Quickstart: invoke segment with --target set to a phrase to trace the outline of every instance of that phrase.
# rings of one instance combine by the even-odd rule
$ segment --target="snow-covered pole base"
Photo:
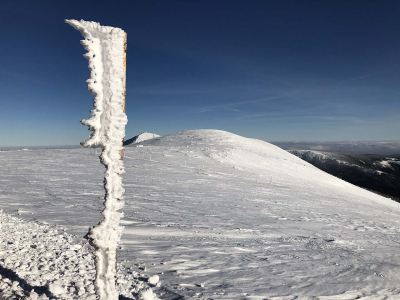
[[[88,235],[89,241],[95,248],[96,272],[95,287],[100,300],[117,300],[119,296],[116,286],[116,269],[117,257],[116,252],[122,233],[123,227],[118,224],[123,216],[121,210],[124,204],[123,197],[124,191],[122,184],[121,175],[124,171],[123,161],[121,156],[123,147],[122,142],[125,135],[125,126],[127,122],[125,111],[126,46],[126,34],[122,29],[106,26],[102,26],[98,23],[84,21],[66,20],[66,22],[81,32],[84,38],[81,43],[88,52],[84,56],[89,60],[90,77],[87,81],[89,91],[96,96],[94,100],[94,106],[91,119],[81,120],[82,124],[87,125],[93,132],[88,140],[80,144],[87,147],[102,147],[100,158],[101,162],[106,168],[104,183],[105,191],[105,208],[102,213],[104,218],[98,225],[90,229]]]

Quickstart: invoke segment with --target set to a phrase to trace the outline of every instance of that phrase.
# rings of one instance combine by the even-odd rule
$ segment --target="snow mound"
[[[294,162],[299,162],[299,159],[276,146],[260,140],[248,138],[224,131],[218,130],[204,129],[206,130],[191,130],[168,135],[155,139],[142,142],[143,146],[183,147],[201,150],[205,156],[218,160],[242,154],[242,159],[246,159],[247,155],[247,161],[242,163],[245,165],[250,163],[255,156],[260,156],[266,158],[288,159]]]
[[[95,268],[92,249],[85,241],[74,243],[74,236],[67,233],[62,227],[49,225],[37,222],[26,222],[6,214],[0,210],[0,270],[0,299],[28,299],[32,300],[61,299],[68,299],[93,300],[97,299],[94,287]],[[118,286],[120,294],[130,299],[135,298],[147,300],[153,300],[157,299],[148,284],[140,280],[142,275],[120,264],[118,270]]]
[[[132,144],[140,143],[141,142],[159,137],[161,136],[153,133],[144,132],[132,138],[125,141],[124,142],[124,146],[126,146]]]
[[[381,205],[397,208],[397,203],[386,198],[380,197],[329,174],[322,171],[306,162],[302,159],[274,145],[264,141],[251,138],[247,138],[221,130],[204,129],[202,130],[190,130],[164,136],[154,139],[143,141],[140,145],[146,148],[144,151],[150,153],[149,147],[160,147],[165,150],[172,149],[185,154],[188,160],[195,158],[203,160],[212,160],[220,163],[227,164],[234,168],[248,172],[269,174],[277,178],[288,180],[293,180],[298,185],[308,184],[317,186],[322,189],[331,188],[333,194],[339,189],[345,193],[353,194],[364,197],[369,201],[376,202]],[[324,154],[313,151],[306,151],[311,155],[317,156],[321,159],[326,159]],[[336,160],[340,163],[346,163],[339,160]],[[159,149],[158,152],[163,151]]]

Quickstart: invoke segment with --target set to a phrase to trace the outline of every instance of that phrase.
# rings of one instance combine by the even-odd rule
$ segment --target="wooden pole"
[[[126,75],[127,57],[127,33],[125,33],[124,44],[124,59],[123,63],[124,67],[124,77],[122,78],[123,86],[123,91],[124,89],[123,95],[124,99],[122,107],[125,114],[126,106]],[[121,161],[123,158],[123,149],[121,149],[120,153]],[[124,140],[122,140],[122,148],[123,146]]]
[[[123,63],[124,69],[124,77],[122,78],[123,88],[123,96],[124,100],[122,105],[123,111],[125,114],[126,104],[126,72],[127,52],[127,35],[125,32],[124,45],[124,59]],[[117,287],[117,270],[118,272],[117,263],[117,259],[118,261],[117,254],[117,249],[115,255],[116,255],[115,264],[115,283]],[[122,139],[122,148],[120,151],[120,159],[123,160],[123,149],[124,139]],[[118,175],[121,176],[121,174]]]
[[[126,89],[126,66],[127,34],[122,29],[106,26],[102,26],[98,23],[85,21],[67,20],[65,21],[81,32],[84,38],[81,43],[88,52],[84,56],[89,60],[90,78],[87,82],[89,90],[96,96],[94,103],[95,110],[92,110],[92,117],[86,120],[82,120],[82,124],[87,125],[93,132],[89,139],[81,143],[85,147],[102,147],[101,162],[106,168],[106,173],[104,182],[105,198],[103,214],[104,218],[97,226],[90,228],[87,236],[90,244],[94,246],[95,250],[96,279],[95,280],[96,292],[101,300],[117,300],[119,296],[116,282],[110,281],[112,275],[117,279],[117,252],[123,227],[118,224],[122,216],[119,210],[123,207],[123,192],[121,176],[123,171],[123,142],[125,134],[125,127],[127,120],[125,113]],[[99,70],[109,76],[98,77],[94,67],[98,63]],[[104,47],[103,40],[107,43],[118,47],[118,50],[111,47]],[[114,91],[122,92],[122,95],[114,95]],[[101,80],[101,84],[96,85],[97,79]],[[107,114],[108,118],[103,118],[102,114]],[[114,157],[118,152],[120,159]],[[105,59],[102,64],[98,60]],[[111,263],[114,258],[115,265]],[[121,105],[119,109],[116,105]],[[119,148],[117,143],[121,143]],[[122,83],[122,90],[120,85]]]

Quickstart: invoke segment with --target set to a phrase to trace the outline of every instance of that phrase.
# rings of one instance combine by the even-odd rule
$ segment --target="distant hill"
[[[124,141],[123,145],[125,146],[142,142],[148,140],[153,139],[161,136],[153,133],[144,132],[132,138],[125,141]]]
[[[306,150],[290,150],[289,152],[295,155],[322,170],[328,173],[360,187],[373,191],[382,195],[390,197],[400,202],[400,158],[396,156],[347,154]]]
[[[391,156],[400,154],[400,141],[358,141],[336,142],[320,142],[270,142],[273,144],[285,150],[305,150],[318,151],[338,153],[349,154],[373,154]]]

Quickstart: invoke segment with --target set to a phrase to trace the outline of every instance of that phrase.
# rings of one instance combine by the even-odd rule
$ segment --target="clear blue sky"
[[[88,92],[85,81],[89,75],[79,32],[63,22],[65,18],[82,19],[124,29],[128,34],[127,101],[127,139],[143,131],[165,134],[191,129],[209,128],[225,130],[245,136],[271,141],[400,140],[400,1],[327,1],[276,1],[199,0],[195,1],[14,1],[5,0],[0,3],[1,44],[0,51],[0,146],[77,144],[91,134],[78,120],[90,117],[93,96]]]

